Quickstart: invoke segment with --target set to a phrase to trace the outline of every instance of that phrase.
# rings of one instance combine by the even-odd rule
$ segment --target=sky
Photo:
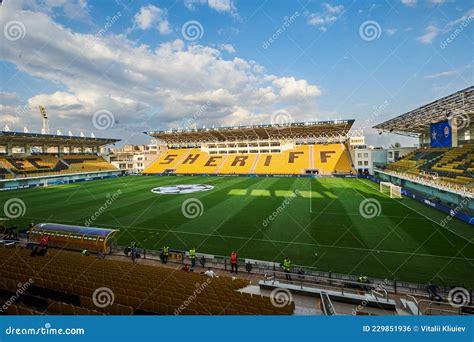
[[[389,134],[378,135],[372,126],[474,84],[474,3],[469,1],[425,0],[364,1],[252,0],[189,0],[167,1],[106,0],[3,0],[0,11],[0,129],[7,127],[12,131],[40,132],[42,124],[38,106],[46,106],[51,133],[71,134],[123,139],[121,143],[148,143],[149,139],[143,131],[345,119],[355,119],[354,129],[361,129],[370,145],[387,147],[396,141],[410,147],[416,140]]]

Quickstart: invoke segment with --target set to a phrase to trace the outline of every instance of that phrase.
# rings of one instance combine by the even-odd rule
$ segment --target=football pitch
[[[425,283],[431,281],[437,284],[474,286],[474,227],[457,220],[451,220],[444,227],[440,224],[446,215],[408,198],[392,199],[378,191],[378,185],[368,180],[352,178],[319,178],[183,177],[126,177],[4,192],[0,193],[1,208],[10,198],[18,198],[25,203],[24,216],[8,221],[7,225],[15,224],[24,229],[30,222],[38,223],[43,222],[86,225],[119,229],[118,244],[125,245],[135,240],[146,249],[160,249],[165,243],[173,249],[188,249],[194,245],[198,252],[227,256],[233,250],[238,250],[239,257],[280,262],[288,255],[297,264],[324,271]],[[210,190],[185,194],[161,194],[150,191],[157,187],[183,184],[200,184],[213,186]]]

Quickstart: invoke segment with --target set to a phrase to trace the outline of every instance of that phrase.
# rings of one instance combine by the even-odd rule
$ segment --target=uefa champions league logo
[[[186,194],[198,192],[202,192],[211,190],[215,187],[214,186],[205,184],[186,184],[182,185],[177,185],[163,186],[152,189],[151,192],[158,194]]]

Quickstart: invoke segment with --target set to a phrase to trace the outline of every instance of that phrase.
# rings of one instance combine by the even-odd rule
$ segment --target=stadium
[[[268,124],[214,128],[149,131],[143,133],[159,142],[160,152],[141,173],[118,169],[102,151],[108,146],[118,143],[118,139],[2,131],[0,135],[0,200],[3,210],[0,280],[2,313],[9,315],[452,315],[473,315],[474,216],[473,192],[474,158],[473,138],[474,87],[470,87],[373,126],[379,133],[405,135],[418,138],[420,146],[386,164],[373,163],[373,173],[362,160],[367,152],[363,135],[353,128],[354,120],[294,122],[280,119]]]

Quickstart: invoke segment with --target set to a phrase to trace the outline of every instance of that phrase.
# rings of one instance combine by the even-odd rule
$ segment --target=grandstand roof
[[[315,138],[347,135],[355,120],[334,120],[332,121],[325,121],[305,122],[286,124],[271,124],[213,128],[153,131],[145,132],[146,134],[170,144],[183,143],[206,142],[232,141],[253,140],[301,139],[310,139]]]
[[[403,135],[418,137],[420,134],[429,132],[431,124],[445,120],[452,117],[457,117],[462,120],[468,120],[471,122],[474,115],[474,86],[472,86],[413,110],[392,119],[379,124],[373,127],[381,132],[386,132]]]
[[[65,146],[75,146],[79,145],[90,146],[101,146],[111,144],[120,141],[119,139],[98,138],[74,136],[44,134],[16,132],[4,131],[0,131],[0,144],[12,143],[25,144],[30,144],[49,145],[54,146],[58,145]]]

